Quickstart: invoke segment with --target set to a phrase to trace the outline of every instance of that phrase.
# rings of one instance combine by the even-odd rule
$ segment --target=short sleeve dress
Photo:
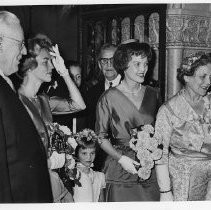
[[[135,160],[135,153],[129,146],[131,129],[137,128],[142,125],[149,124],[154,125],[155,118],[159,104],[159,95],[157,90],[149,86],[143,86],[142,90],[143,97],[141,105],[139,109],[118,89],[114,87],[104,92],[104,93],[99,100],[96,113],[96,133],[107,138],[109,132],[112,136],[111,142],[113,146],[120,154],[125,155]],[[159,192],[154,168],[152,171],[151,177],[145,181],[140,181],[137,174],[135,175],[131,174],[124,170],[118,162],[110,156],[108,156],[105,165],[104,170],[106,178],[106,201],[115,201],[119,202],[134,201],[159,201]]]

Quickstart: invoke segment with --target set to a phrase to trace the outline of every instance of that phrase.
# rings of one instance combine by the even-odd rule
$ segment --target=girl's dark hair
[[[78,160],[78,156],[79,150],[80,148],[84,149],[89,148],[96,148],[97,151],[97,146],[98,148],[97,143],[98,142],[90,141],[89,143],[87,142],[83,144],[78,144],[75,150],[75,156]]]
[[[116,72],[120,73],[122,76],[124,72],[128,67],[128,64],[131,60],[133,55],[138,56],[140,56],[144,58],[147,57],[148,60],[151,60],[152,54],[151,48],[149,44],[145,43],[133,42],[129,42],[131,43],[122,44],[118,47],[114,54],[114,68],[118,71]]]
[[[177,77],[178,81],[180,81],[182,85],[185,85],[186,83],[184,77],[185,76],[193,76],[197,69],[202,66],[206,66],[207,64],[211,64],[211,58],[210,54],[206,54],[203,52],[198,52],[195,54],[193,54],[183,59],[182,63],[181,64],[180,68],[177,69]]]
[[[79,150],[80,148],[84,149],[89,148],[96,148],[96,152],[98,149],[98,144],[96,140],[92,140],[91,138],[91,140],[87,140],[87,138],[85,137],[83,137],[78,140],[76,140],[76,141],[78,145],[76,147],[75,152],[75,156],[78,160],[78,156]]]
[[[23,62],[19,72],[19,75],[23,78],[27,71],[30,69],[32,70],[36,68],[38,64],[36,58],[40,53],[40,52],[42,49],[46,49],[47,51],[51,51],[52,47],[51,43],[45,39],[35,38],[33,38],[28,40],[28,53]]]
[[[65,61],[65,67],[66,65],[68,69],[73,66],[75,67],[79,67],[82,68],[80,63],[77,61],[72,60],[69,60]]]

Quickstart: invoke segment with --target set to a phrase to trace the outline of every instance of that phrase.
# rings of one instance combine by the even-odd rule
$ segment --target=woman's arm
[[[173,201],[173,196],[171,186],[171,181],[170,181],[168,165],[156,165],[155,168],[156,170],[157,180],[160,190],[160,201]]]
[[[63,78],[67,86],[69,93],[69,95],[72,101],[76,103],[74,104],[77,104],[79,109],[84,110],[86,107],[85,103],[78,88],[77,88],[75,84],[68,73],[67,75],[63,76]]]
[[[165,105],[163,105],[159,110],[157,116],[156,122],[155,125],[155,134],[154,136],[160,141],[158,142],[163,144],[163,154],[161,159],[157,161],[156,162],[156,167],[155,165],[157,179],[160,190],[160,200],[163,201],[172,201],[173,199],[172,191],[171,186],[171,182],[169,174],[168,162],[169,148],[169,144],[171,136],[172,131],[172,127],[169,118],[170,116],[168,111]]]
[[[116,151],[112,145],[109,140],[105,139],[102,139],[104,140],[100,143],[100,147],[109,155],[113,158],[117,160],[118,161],[119,161],[122,155]]]
[[[109,110],[109,106],[106,98],[105,95],[102,97],[101,97],[97,105],[96,114],[96,121],[95,130],[97,134],[98,134],[100,138],[99,143],[102,149],[109,155],[120,163],[123,168],[124,169],[130,173],[134,174],[138,172],[137,171],[134,165],[140,165],[136,161],[126,156],[122,155],[115,149],[107,138],[110,125],[109,126],[110,121],[110,117],[111,115]]]
[[[71,78],[64,64],[64,60],[63,59],[60,55],[57,44],[55,47],[52,47],[54,51],[55,52],[50,52],[50,53],[53,57],[52,61],[56,70],[59,74],[64,80],[67,86],[69,92],[70,100],[69,101],[65,100],[58,99],[58,97],[52,97],[50,101],[51,111],[52,109],[53,113],[60,112],[72,113],[73,112],[82,110],[86,108],[86,106],[82,97],[79,90],[78,89]]]

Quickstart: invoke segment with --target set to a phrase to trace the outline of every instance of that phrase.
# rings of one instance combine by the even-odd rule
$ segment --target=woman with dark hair
[[[183,84],[183,88],[174,96],[165,103],[159,110],[157,117],[155,129],[155,134],[156,138],[163,142],[164,148],[162,157],[157,163],[156,168],[157,178],[160,189],[160,193],[161,201],[185,201],[190,200],[194,201],[199,200],[211,200],[211,115],[211,98],[207,91],[210,86],[211,74],[211,58],[208,54],[200,53],[196,53],[185,58],[178,70],[177,79]]]
[[[114,201],[118,202],[129,201],[159,201],[159,192],[154,169],[152,169],[151,177],[145,181],[140,180],[135,166],[139,164],[135,160],[136,153],[130,148],[129,144],[132,129],[140,127],[141,125],[150,124],[154,124],[155,117],[159,106],[159,95],[157,91],[151,87],[142,85],[143,81],[148,69],[148,63],[151,58],[151,49],[149,45],[145,43],[134,42],[130,42],[125,44],[121,44],[117,49],[114,55],[114,67],[120,74],[124,74],[124,79],[118,86],[105,91],[99,100],[97,106],[96,133],[102,137],[102,141],[100,141],[100,146],[108,155],[104,169],[106,176],[106,201]],[[109,133],[111,133],[112,139],[107,139]]]
[[[46,152],[48,159],[48,164],[51,181],[54,202],[71,202],[71,196],[68,192],[64,187],[57,173],[52,170],[57,169],[63,167],[65,160],[65,154],[63,153],[60,154],[55,151],[50,155],[48,151],[49,145],[49,131],[48,133],[49,126],[52,122],[52,112],[57,114],[62,113],[70,113],[85,109],[85,105],[80,93],[76,86],[70,77],[66,68],[63,60],[59,53],[57,45],[54,48],[49,42],[44,39],[35,38],[28,41],[28,55],[24,61],[23,65],[21,69],[21,73],[23,76],[23,82],[18,90],[20,98],[30,115],[40,135],[46,150]],[[42,83],[51,81],[52,70],[55,67],[56,70],[64,80],[66,84],[69,91],[70,99],[64,99],[56,97],[49,97],[45,94],[38,94],[38,92]]]

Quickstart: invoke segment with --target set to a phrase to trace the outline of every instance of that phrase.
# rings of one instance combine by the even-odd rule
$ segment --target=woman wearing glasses
[[[114,67],[120,74],[124,74],[124,80],[116,87],[111,88],[104,93],[99,100],[97,107],[96,126],[95,125],[96,131],[103,139],[100,143],[101,147],[108,155],[105,165],[104,170],[106,174],[106,201],[114,201],[118,202],[129,201],[159,201],[159,192],[154,169],[153,168],[151,177],[146,181],[140,181],[138,177],[135,165],[138,164],[135,160],[135,152],[129,148],[130,134],[131,130],[145,124],[153,124],[159,104],[158,92],[154,89],[148,86],[143,86],[144,79],[148,69],[148,63],[151,58],[151,50],[149,45],[145,43],[131,42],[132,43],[121,44],[114,53]],[[109,142],[108,135],[111,132],[112,139]]]
[[[48,156],[48,138],[49,140],[48,129],[48,125],[52,123],[52,113],[72,113],[81,110],[85,109],[85,105],[83,100],[79,91],[70,77],[68,71],[65,66],[62,58],[59,53],[57,45],[54,48],[49,42],[44,39],[36,38],[29,40],[28,49],[29,53],[22,66],[21,71],[23,78],[23,82],[19,89],[20,98],[25,106],[31,117],[40,135],[46,150],[47,156]],[[61,180],[59,179],[58,174],[52,171],[51,169],[55,169],[63,167],[65,160],[65,153],[58,154],[55,150],[48,159],[48,163],[49,169],[54,200],[54,202],[68,202],[72,201],[71,195],[68,192],[64,187]],[[42,83],[51,81],[52,70],[55,67],[56,70],[64,80],[66,84],[69,91],[70,99],[63,99],[56,97],[49,98],[47,95],[42,94],[38,94],[38,92]]]

